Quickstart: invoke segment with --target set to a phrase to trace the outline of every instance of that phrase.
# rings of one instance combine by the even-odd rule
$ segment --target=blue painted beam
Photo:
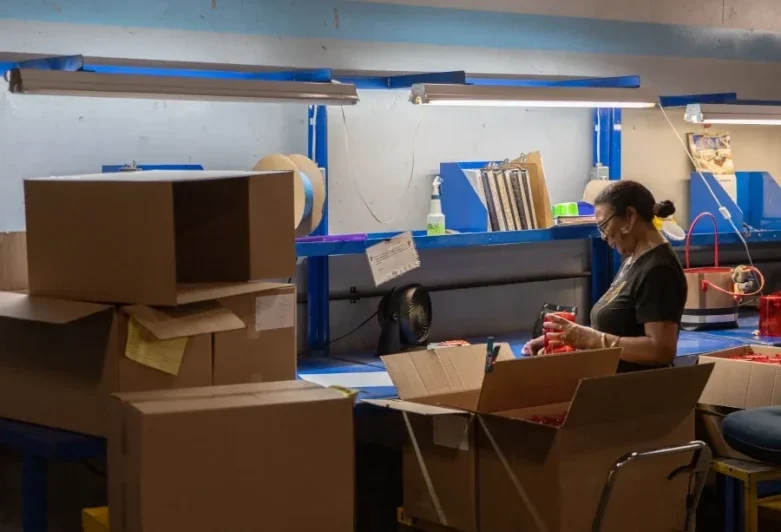
[[[768,230],[762,231],[753,231],[744,237],[748,244],[760,244],[781,243],[781,231]],[[711,233],[694,233],[691,238],[692,246],[712,246],[714,243],[714,235]],[[734,232],[720,233],[718,237],[720,245],[736,245],[741,244],[740,240]],[[672,245],[678,247],[683,247],[685,242],[671,241]]]
[[[97,73],[106,74],[177,77],[234,80],[290,81],[328,83],[333,79],[331,69],[300,70],[272,72],[245,72],[214,70],[184,69],[175,69],[155,67],[104,65],[84,64],[84,70]]]
[[[669,96],[661,96],[660,100],[662,107],[685,107],[686,105],[699,103],[702,104],[734,104],[737,100],[737,93],[715,93],[713,94],[687,95]]]
[[[47,70],[79,71],[83,68],[84,61],[82,55],[75,55],[71,56],[57,56],[42,58],[27,60],[19,62],[17,66],[19,68]]]
[[[599,78],[565,79],[544,79],[512,77],[503,78],[499,77],[480,78],[474,77],[467,77],[466,83],[474,85],[487,86],[535,87],[571,87],[586,88],[590,87],[595,88],[639,88],[641,84],[640,76],[635,75],[630,76]]]
[[[465,71],[452,71],[454,72],[431,73],[392,76],[387,78],[387,88],[391,89],[410,88],[412,85],[421,83],[444,84],[463,84],[467,83],[467,77]]]
[[[427,236],[424,231],[417,231],[413,232],[415,244],[419,250],[457,248],[551,242],[556,241],[595,238],[599,236],[597,228],[592,225],[588,225],[535,230],[453,234],[441,236]],[[328,241],[324,242],[299,242],[295,245],[298,257],[318,257],[340,255],[360,254],[365,252],[366,248],[399,234],[400,233],[377,233],[368,235],[366,240],[339,242]]]

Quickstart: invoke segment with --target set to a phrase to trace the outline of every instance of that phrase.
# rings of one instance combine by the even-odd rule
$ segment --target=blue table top
[[[757,316],[747,316],[741,319],[741,328],[729,331],[699,332],[681,331],[679,339],[677,356],[681,358],[681,362],[685,364],[684,358],[692,359],[687,363],[693,363],[695,355],[737,347],[750,343],[757,343],[758,339],[751,334],[757,327]],[[299,378],[307,375],[328,374],[335,376],[339,374],[374,372],[384,372],[385,368],[381,360],[369,352],[338,355],[326,358],[310,358],[299,361]],[[358,387],[359,398],[370,399],[392,398],[397,396],[395,387],[391,386]],[[523,345],[530,339],[529,333],[516,333],[518,334],[498,335],[494,337],[496,341],[508,343],[516,357],[521,357]],[[473,338],[467,340],[473,343],[484,343],[486,338]],[[776,339],[780,346],[781,339]]]
[[[696,334],[705,335],[725,340],[736,340],[743,344],[749,343],[776,346],[781,346],[781,338],[777,337],[770,337],[754,336],[754,331],[758,330],[758,314],[754,312],[741,313],[738,323],[739,327],[735,329],[731,329],[711,331]]]

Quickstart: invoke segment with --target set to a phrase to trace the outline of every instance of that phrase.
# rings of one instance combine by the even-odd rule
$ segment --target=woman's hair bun
[[[666,218],[673,215],[677,211],[674,205],[670,200],[666,200],[655,204],[653,209],[654,215],[660,218]]]

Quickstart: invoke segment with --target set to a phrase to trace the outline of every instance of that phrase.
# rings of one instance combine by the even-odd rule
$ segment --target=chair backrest
[[[694,441],[684,445],[652,449],[630,453],[620,458],[615,464],[609,473],[604,487],[592,529],[593,532],[600,532],[617,476],[624,470],[631,467],[633,463],[648,461],[657,458],[680,454],[692,454],[692,459],[689,465],[676,469],[668,475],[668,480],[682,474],[687,474],[690,479],[689,484],[690,488],[686,503],[686,528],[683,532],[694,532],[697,509],[709,469],[712,456],[710,449],[706,444],[700,441]]]

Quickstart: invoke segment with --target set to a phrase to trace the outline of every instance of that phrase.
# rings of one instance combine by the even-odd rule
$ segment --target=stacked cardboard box
[[[616,460],[630,452],[690,442],[694,435],[694,408],[713,367],[707,365],[615,375],[620,350],[612,349],[515,359],[504,345],[492,371],[484,373],[485,346],[468,346],[384,356],[385,364],[402,400],[369,402],[403,412],[408,430],[408,440],[404,452],[404,510],[408,516],[464,532],[485,531],[538,530],[557,531],[590,530],[607,475]],[[675,469],[688,463],[689,457],[679,456],[650,461],[626,470],[610,504],[602,530],[623,531],[630,522],[636,531],[684,530],[688,476],[667,477]]]
[[[200,532],[259,530],[345,532],[353,531],[354,489],[353,399],[345,393],[300,381],[122,394],[112,398],[108,461],[111,532],[179,531]]]
[[[296,297],[294,285],[255,280],[293,277],[295,265],[292,178],[289,172],[141,172],[33,179],[25,181],[29,294],[0,292],[0,416],[95,435],[107,434],[106,400],[113,393],[296,379]]]

